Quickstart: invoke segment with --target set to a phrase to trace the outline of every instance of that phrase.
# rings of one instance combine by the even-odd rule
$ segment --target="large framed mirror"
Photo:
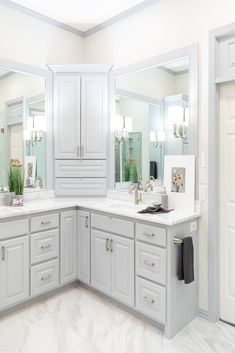
[[[128,189],[130,184],[140,182],[144,183],[150,179],[154,179],[157,186],[163,185],[164,167],[164,155],[197,154],[198,85],[198,59],[197,46],[193,45],[122,68],[113,70],[110,75],[110,103],[109,144],[109,188]]]
[[[12,62],[4,59],[0,59],[0,184],[1,190],[7,189],[8,183],[8,174],[11,165],[21,165],[24,172],[24,191],[38,191],[53,188],[52,151],[52,131],[51,114],[52,84],[51,73],[47,70],[37,68]]]

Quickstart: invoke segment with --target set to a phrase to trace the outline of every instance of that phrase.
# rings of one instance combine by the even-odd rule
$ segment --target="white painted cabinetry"
[[[77,278],[81,281],[87,284],[90,284],[90,213],[85,211],[78,211],[77,216],[78,214],[77,225]]]
[[[65,284],[72,281],[76,279],[76,243],[77,245],[76,238],[77,233],[76,224],[76,210],[71,210],[69,211],[65,211],[61,213],[61,225],[60,229],[61,233],[61,284]]]
[[[23,237],[4,240],[5,241],[0,241],[0,249],[1,253],[0,262],[0,309],[6,307],[10,306],[16,303],[24,300],[28,298],[29,294],[29,241],[28,236],[23,236]]]
[[[99,217],[106,217],[103,216],[92,214],[92,221],[91,226],[94,227],[91,231],[91,285],[95,288],[130,306],[134,306],[134,240],[113,234],[101,229],[95,229],[96,225],[102,229],[102,225],[98,225]],[[125,220],[114,218],[109,222],[116,224],[117,228],[113,228],[113,232],[121,228],[117,226],[119,220],[121,226]],[[105,229],[108,224],[104,224]]]
[[[53,111],[54,121],[55,183],[55,187],[57,195],[64,196],[73,194],[78,196],[83,195],[106,195],[106,177],[107,173],[106,166],[107,153],[108,101],[108,72],[111,66],[99,65],[65,65],[67,66],[55,65],[50,67],[54,74],[54,107]],[[91,183],[91,189],[85,187]],[[84,161],[84,163],[77,163],[77,161]]]

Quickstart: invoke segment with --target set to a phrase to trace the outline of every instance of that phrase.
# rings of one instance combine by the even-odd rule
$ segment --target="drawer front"
[[[134,238],[134,222],[117,218],[112,216],[95,214],[91,214],[91,227],[94,228],[102,230],[108,232],[122,235],[130,238]]]
[[[136,271],[137,275],[144,277],[151,280],[166,285],[166,250],[164,249],[142,243],[137,241],[136,244]]]
[[[36,232],[51,229],[60,227],[59,226],[59,214],[49,214],[47,215],[41,215],[36,217],[32,217],[31,220],[31,232]]]
[[[106,194],[106,179],[104,178],[56,178],[55,181],[56,195],[61,196],[105,196]]]
[[[166,247],[166,229],[162,228],[155,227],[140,223],[136,223],[136,238],[143,241],[160,246],[165,247]]]
[[[33,264],[47,260],[57,257],[58,257],[59,253],[59,231],[56,229],[52,230],[46,231],[45,232],[37,233],[31,235],[31,264]]]
[[[8,238],[19,236],[28,234],[29,230],[29,223],[28,219],[20,219],[22,220],[8,221],[1,221],[0,224],[0,239],[10,239]]]
[[[107,173],[106,172],[106,161],[104,160],[56,160],[55,163],[55,176],[59,178],[64,178],[68,177],[72,178],[83,177],[105,178]]]
[[[158,321],[164,324],[166,321],[166,289],[158,285],[148,281],[137,277],[136,280],[136,310],[142,313],[156,321]]]
[[[58,260],[54,260],[41,264],[32,266],[31,269],[31,295],[33,296],[41,294],[41,293],[46,292],[55,288],[58,287],[59,283],[59,267]]]

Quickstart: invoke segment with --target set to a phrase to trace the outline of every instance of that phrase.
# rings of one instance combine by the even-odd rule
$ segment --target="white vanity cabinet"
[[[0,309],[10,306],[24,300],[28,298],[29,294],[29,240],[28,235],[22,237],[9,239],[0,241],[0,249],[1,253],[0,262]]]
[[[76,210],[70,210],[68,211],[63,211],[61,214],[61,221],[60,225],[61,239],[61,283],[62,285],[72,281],[76,279],[76,252],[77,238],[76,240],[77,233]]]
[[[134,240],[126,237],[125,232],[123,232],[123,236],[117,235],[115,233],[119,234],[124,224],[129,225],[131,229],[134,228],[134,223],[114,217],[109,217],[105,215],[93,214],[91,216],[91,285],[95,288],[130,306],[134,306]],[[112,224],[114,229],[111,231]],[[129,236],[132,237],[131,231]]]
[[[78,212],[77,210],[77,278],[82,282],[87,283],[85,284],[90,284],[90,213],[86,211],[79,210]]]
[[[106,195],[106,182],[107,170],[106,166],[107,152],[108,128],[108,72],[111,67],[107,65],[53,65],[49,67],[53,71],[54,83],[53,117],[54,123],[54,148],[55,170],[55,187],[57,195],[65,196],[74,195],[78,196],[85,195]],[[92,194],[85,186],[91,184]]]

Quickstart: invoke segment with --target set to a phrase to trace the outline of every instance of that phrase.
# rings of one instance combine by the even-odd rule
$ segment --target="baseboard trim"
[[[208,320],[209,318],[208,313],[209,312],[203,309],[199,308],[198,308],[198,316]]]

